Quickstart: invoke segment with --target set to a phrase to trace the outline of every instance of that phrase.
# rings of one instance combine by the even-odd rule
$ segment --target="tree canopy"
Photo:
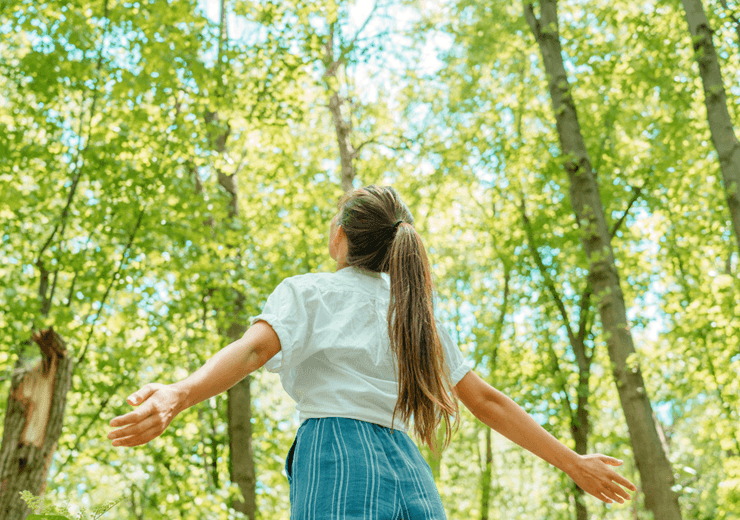
[[[226,395],[213,398],[179,415],[162,437],[139,449],[114,449],[106,440],[109,419],[129,409],[124,397],[147,382],[176,382],[228,343],[228,328],[258,314],[269,294],[285,276],[335,269],[327,248],[329,224],[344,188],[372,184],[393,185],[408,204],[430,255],[436,291],[436,311],[478,374],[530,412],[548,431],[573,448],[587,416],[586,448],[624,459],[623,475],[641,482],[607,346],[611,338],[599,311],[608,294],[592,294],[592,256],[581,246],[589,229],[577,215],[568,166],[575,156],[564,148],[545,64],[526,14],[531,3],[464,0],[341,2],[324,0],[48,1],[8,0],[0,13],[0,159],[0,412],[6,415],[14,375],[35,365],[42,356],[31,335],[50,326],[64,340],[74,367],[61,431],[45,482],[46,497],[93,506],[122,497],[109,518],[245,518],[230,506],[241,491],[231,480]],[[721,92],[703,77],[705,53],[691,27],[696,2],[574,0],[557,2],[558,37],[568,90],[596,181],[634,347],[627,366],[640,371],[671,472],[683,519],[740,518],[740,239],[733,228],[732,201],[740,189],[724,169],[731,163],[710,129],[712,109]],[[461,428],[438,460],[423,446],[450,518],[579,518],[579,507],[593,518],[651,518],[644,494],[623,507],[581,497],[565,475],[490,431],[465,409]],[[251,421],[257,518],[289,519],[288,483],[282,467],[298,426],[295,410],[274,373],[252,373]],[[703,8],[721,76],[728,123],[721,127],[731,150],[740,134],[740,4],[731,0],[704,0]],[[548,1],[530,6],[537,17]]]

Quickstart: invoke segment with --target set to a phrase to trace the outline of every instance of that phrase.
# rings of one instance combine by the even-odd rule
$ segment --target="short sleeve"
[[[436,324],[438,335],[442,346],[446,356],[446,360],[448,365],[451,383],[453,387],[457,385],[460,380],[474,367],[473,363],[464,358],[457,344],[451,337],[441,322],[437,318]]]
[[[280,340],[281,350],[263,366],[270,372],[280,372],[283,368],[292,366],[295,357],[301,346],[307,344],[310,327],[310,313],[306,301],[305,289],[289,278],[282,281],[268,298],[261,314],[250,319],[250,326],[261,320],[267,322],[273,329]]]

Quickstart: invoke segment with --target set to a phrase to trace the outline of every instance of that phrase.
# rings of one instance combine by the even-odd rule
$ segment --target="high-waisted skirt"
[[[285,468],[290,486],[291,520],[446,520],[445,512],[429,466],[408,434],[372,423],[343,417],[309,418],[301,424],[286,459]]]

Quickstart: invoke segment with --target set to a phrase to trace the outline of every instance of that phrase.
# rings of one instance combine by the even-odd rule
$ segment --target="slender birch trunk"
[[[323,76],[325,87],[329,96],[328,107],[332,116],[340,156],[341,176],[342,189],[346,192],[353,188],[353,182],[356,173],[354,163],[356,152],[351,140],[352,127],[351,122],[351,117],[345,117],[342,113],[346,106],[346,101],[339,94],[337,74],[340,66],[344,65],[343,61],[335,56],[334,44],[335,30],[335,24],[331,23],[325,46],[325,52],[324,59],[325,71]]]
[[[719,62],[712,38],[713,32],[706,17],[701,0],[681,0],[685,11],[685,15],[692,38],[693,46],[703,85],[706,110],[713,144],[718,154],[727,203],[739,252],[740,250],[740,145],[727,106],[726,94]],[[740,39],[740,26],[736,26]]]
[[[677,496],[672,490],[674,479],[672,468],[661,444],[639,364],[634,359],[635,349],[627,321],[625,304],[611,245],[611,239],[598,189],[598,185],[582,135],[563,62],[558,26],[556,0],[541,0],[540,5],[541,15],[537,19],[532,3],[525,4],[525,15],[540,49],[548,79],[550,95],[562,152],[566,159],[565,168],[570,180],[570,200],[583,233],[582,242],[589,261],[589,283],[593,290],[605,334],[614,377],[627,424],[637,467],[640,474],[647,508],[653,513],[655,520],[679,520],[681,516]]]

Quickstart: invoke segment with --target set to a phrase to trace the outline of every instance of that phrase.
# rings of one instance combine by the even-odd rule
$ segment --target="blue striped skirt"
[[[286,459],[285,468],[290,486],[291,520],[446,520],[445,512],[429,466],[407,433],[396,430],[391,435],[391,429],[368,422],[340,417],[306,419],[301,425]]]

